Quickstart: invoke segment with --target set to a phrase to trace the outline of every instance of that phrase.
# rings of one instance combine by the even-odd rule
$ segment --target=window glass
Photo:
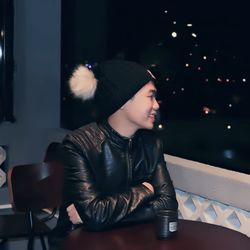
[[[250,83],[249,72],[250,56],[249,18],[248,9],[244,1],[230,2],[225,0],[217,1],[132,1],[100,0],[97,10],[95,1],[87,3],[75,0],[71,2],[63,1],[62,11],[62,126],[70,128],[77,127],[88,121],[89,108],[88,104],[79,108],[82,115],[77,115],[76,108],[72,108],[73,102],[68,93],[67,80],[72,69],[77,63],[86,63],[93,64],[102,60],[117,58],[136,61],[150,68],[158,80],[158,98],[160,105],[160,119],[156,128],[163,140],[165,153],[221,167],[250,174],[250,159],[249,155],[250,141]]]

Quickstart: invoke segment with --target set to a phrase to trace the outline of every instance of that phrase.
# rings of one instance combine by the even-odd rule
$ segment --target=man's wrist
[[[149,183],[148,182],[144,182],[142,183],[144,187],[145,187],[149,190],[154,194],[154,190],[153,186]]]

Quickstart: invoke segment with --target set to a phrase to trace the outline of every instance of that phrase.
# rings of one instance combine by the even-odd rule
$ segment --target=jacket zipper
[[[129,139],[128,145],[127,158],[128,174],[127,183],[128,188],[130,184],[132,179],[132,166],[131,155],[132,143],[132,139]]]

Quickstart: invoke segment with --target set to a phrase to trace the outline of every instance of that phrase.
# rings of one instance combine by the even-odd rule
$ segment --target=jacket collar
[[[99,125],[100,129],[114,142],[118,145],[123,147],[127,147],[130,142],[134,141],[137,136],[138,133],[136,132],[134,136],[131,138],[126,137],[121,135],[115,130],[111,127],[107,120],[103,120]]]

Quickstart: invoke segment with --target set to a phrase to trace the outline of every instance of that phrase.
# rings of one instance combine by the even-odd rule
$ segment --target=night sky
[[[171,94],[175,95],[174,100],[178,99],[179,104],[183,103],[187,104],[188,98],[190,107],[190,114],[195,116],[202,110],[206,114],[219,112],[226,115],[230,114],[236,116],[250,116],[248,98],[249,89],[249,67],[250,61],[248,25],[247,8],[239,2],[235,5],[220,0],[215,4],[211,1],[199,3],[195,1],[180,3],[176,2],[167,4],[166,1],[156,1],[152,4],[147,2],[143,6],[140,2],[125,1],[123,5],[114,1],[109,1],[109,36],[108,49],[110,58],[117,57],[138,61],[152,68],[160,81],[166,83],[161,93],[164,93],[163,99],[172,100]],[[167,112],[175,117],[176,111],[172,108]],[[199,92],[199,97],[189,98],[195,92]],[[175,105],[176,109],[182,109],[180,105]]]

